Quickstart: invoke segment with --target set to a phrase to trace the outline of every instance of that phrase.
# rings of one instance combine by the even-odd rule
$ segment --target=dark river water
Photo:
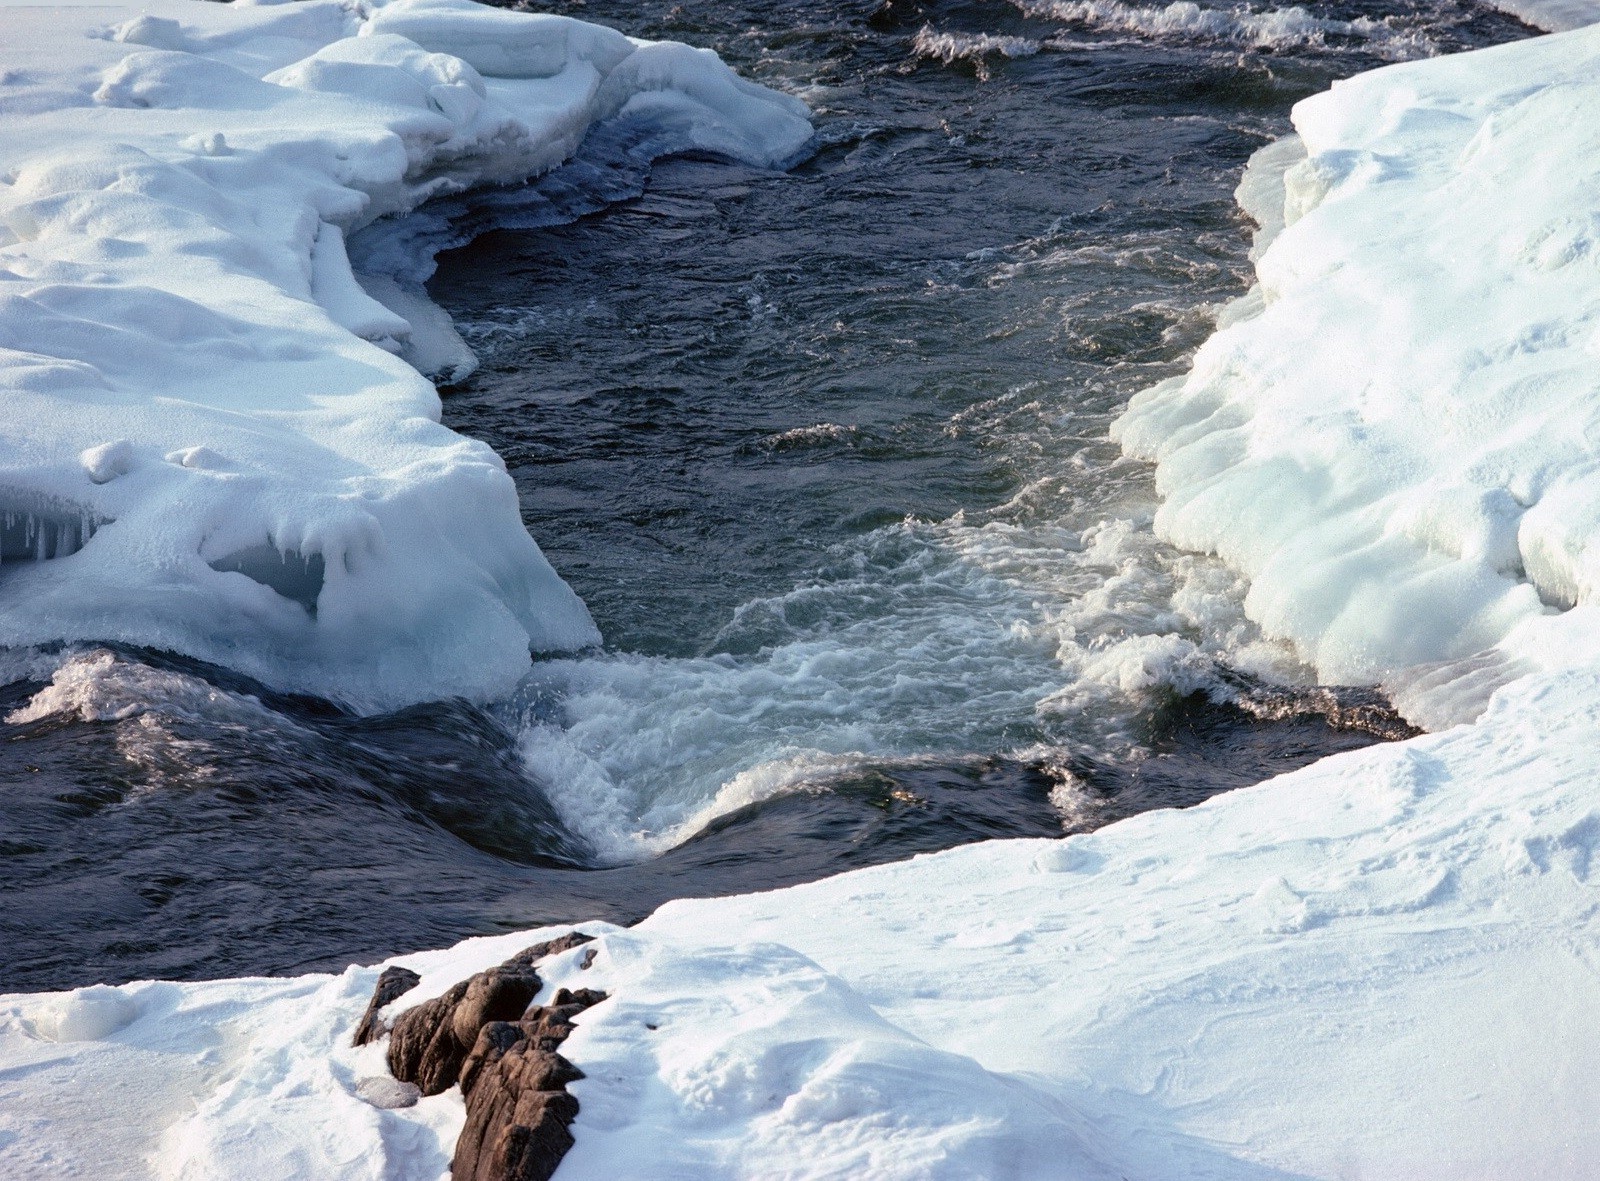
[[[511,927],[595,917],[631,922],[670,897],[761,889],[979,839],[1082,831],[1147,808],[1185,806],[1320,757],[1406,732],[1370,691],[1324,688],[1244,619],[1239,582],[1207,559],[1171,552],[1151,538],[1152,477],[1107,441],[1107,426],[1134,392],[1177,372],[1249,278],[1249,231],[1231,196],[1249,155],[1285,131],[1292,103],[1357,70],[1528,35],[1524,26],[1467,0],[1241,9],[1087,3],[675,4],[667,0],[573,0],[550,7],[641,35],[712,46],[746,75],[805,97],[818,115],[815,151],[787,173],[679,156],[644,172],[629,128],[594,135],[578,162],[531,189],[438,210],[475,241],[443,254],[429,287],[483,362],[445,401],[445,422],[496,447],[516,479],[529,529],[596,616],[605,650],[539,664],[514,699],[484,707],[449,701],[367,719],[163,654],[100,649],[1,664],[0,989],[330,968]]]

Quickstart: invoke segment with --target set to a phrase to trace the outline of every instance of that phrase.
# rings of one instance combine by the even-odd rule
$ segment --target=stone
[[[600,990],[585,988],[573,989],[559,988],[550,1004],[556,1007],[576,1005],[586,1009],[608,998],[608,994]]]
[[[504,967],[523,966],[532,966],[544,958],[570,950],[593,941],[593,937],[574,931],[553,939],[534,945],[513,956],[505,962]]]
[[[456,1004],[465,996],[469,984],[462,981],[440,996],[409,1009],[398,1017],[392,1026],[387,1058],[389,1069],[396,1079],[416,1084],[424,1095],[439,1094],[455,1083],[468,1051],[455,1036],[452,1020]]]
[[[381,973],[376,983],[373,994],[353,1036],[353,1045],[360,1046],[377,1040],[388,1032],[387,1024],[380,1015],[381,1010],[393,1001],[416,986],[420,981],[420,977],[416,972],[401,966],[390,966]]]
[[[466,992],[454,1008],[451,1019],[455,1036],[464,1048],[471,1048],[481,1028],[490,1021],[515,1021],[525,1013],[542,986],[540,979],[531,967],[509,963],[482,972],[468,980]]]
[[[470,1096],[476,1080],[482,1070],[497,1061],[514,1045],[524,1040],[523,1032],[517,1023],[496,1020],[483,1026],[460,1071],[459,1084],[464,1096]]]
[[[519,1041],[479,1074],[468,1100],[466,1122],[458,1139],[452,1167],[452,1181],[547,1181],[574,1142],[569,1129],[578,1112],[577,1100],[564,1090],[568,1083],[582,1077],[582,1072],[558,1054]]]

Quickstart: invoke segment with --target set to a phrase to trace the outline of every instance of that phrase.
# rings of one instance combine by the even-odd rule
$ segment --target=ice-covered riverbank
[[[1416,658],[1505,683],[1477,724],[1327,761],[1182,813],[1151,813],[1069,841],[994,842],[760,896],[671,904],[634,930],[603,929],[592,969],[565,960],[548,981],[607,989],[563,1050],[587,1072],[567,1176],[1581,1177],[1600,1147],[1591,1122],[1600,1039],[1595,907],[1597,673],[1586,658],[1583,505],[1596,277],[1587,244],[1600,33],[1589,31],[1371,74],[1301,108],[1300,127],[1314,158],[1289,180],[1296,220],[1261,260],[1262,296],[1201,354],[1194,377],[1144,399],[1122,429],[1158,457],[1173,500],[1162,528],[1214,520],[1202,537],[1258,576],[1260,615],[1334,667],[1344,660],[1393,676]],[[0,1000],[0,1150],[26,1175],[437,1177],[446,1167],[462,1109],[450,1093],[401,1111],[377,1111],[354,1096],[358,1079],[382,1072],[381,1051],[344,1048],[377,973],[370,968],[295,980],[157,984]],[[399,959],[425,974],[406,1006],[538,939],[530,932]],[[1411,675],[1415,701],[1482,705],[1456,678]],[[1229,512],[1184,510],[1235,488],[1233,504],[1273,506],[1248,536]],[[1321,620],[1296,613],[1289,578],[1314,580]],[[1534,520],[1516,478],[1563,490]],[[1516,633],[1537,641],[1500,657],[1460,662]],[[1358,558],[1371,576],[1342,582],[1333,563]],[[1252,567],[1256,538],[1283,547]],[[1497,594],[1516,610],[1484,615]]]
[[[0,647],[95,639],[168,649],[238,669],[267,683],[371,710],[452,696],[503,696],[529,667],[528,650],[569,650],[599,641],[585,608],[549,567],[521,524],[514,487],[491,449],[440,427],[438,395],[411,365],[449,372],[468,356],[439,311],[389,278],[353,275],[345,238],[374,219],[474,185],[520,180],[562,162],[597,120],[647,124],[664,148],[706,148],[762,165],[793,157],[811,135],[803,103],[741,81],[712,54],[680,45],[636,43],[611,30],[560,17],[509,13],[456,0],[220,6],[161,0],[134,8],[5,6],[0,53],[0,395],[7,401],[0,456]]]

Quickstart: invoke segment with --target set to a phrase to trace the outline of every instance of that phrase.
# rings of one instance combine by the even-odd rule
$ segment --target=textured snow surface
[[[1159,461],[1157,534],[1185,548],[1216,553],[1252,581],[1245,609],[1269,634],[1292,640],[1330,682],[1388,681],[1413,719],[1431,728],[1476,715],[1494,687],[1527,670],[1594,665],[1600,658],[1600,463],[1594,443],[1600,435],[1600,217],[1592,200],[1600,138],[1600,27],[1371,72],[1298,104],[1293,115],[1306,157],[1280,173],[1279,217],[1272,217],[1271,176],[1293,159],[1277,146],[1241,188],[1245,205],[1263,210],[1264,236],[1285,223],[1256,262],[1259,282],[1197,355],[1191,373],[1138,396],[1114,430],[1129,451]]]
[[[811,135],[802,103],[737,79],[712,53],[670,43],[647,44],[571,19],[488,9],[463,0],[241,6],[159,0],[136,7],[0,6],[0,505],[0,647],[102,639],[171,649],[238,669],[277,687],[310,691],[370,709],[460,694],[481,698],[507,692],[529,665],[528,650],[571,650],[599,639],[587,613],[522,528],[514,486],[491,450],[442,428],[436,390],[416,370],[460,375],[472,360],[441,312],[390,277],[353,275],[345,240],[372,220],[475,185],[517,181],[562,162],[597,120],[641,121],[664,146],[703,148],[767,166],[795,155]]]
[[[560,1178],[1192,1178],[1568,1178],[1584,1176],[1600,1150],[1600,955],[1600,805],[1594,801],[1594,751],[1600,744],[1600,677],[1567,673],[1503,690],[1482,724],[1339,757],[1187,811],[1150,813],[1067,841],[996,841],[768,894],[670,904],[634,930],[587,924],[600,938],[593,968],[580,971],[581,950],[551,962],[546,983],[610,990],[563,1049],[588,1075],[572,1088],[583,1106]],[[9,1177],[93,1176],[211,1178],[439,1178],[463,1115],[454,1092],[389,1112],[356,1097],[360,1079],[383,1074],[382,1047],[347,1048],[378,969],[359,967],[337,977],[127,986],[0,999],[0,1129]],[[395,1012],[548,935],[554,929],[469,941],[452,950],[397,957],[425,977]]]
[[[1563,32],[1600,22],[1600,0],[1490,0],[1493,6],[1518,18],[1531,26],[1553,32]]]

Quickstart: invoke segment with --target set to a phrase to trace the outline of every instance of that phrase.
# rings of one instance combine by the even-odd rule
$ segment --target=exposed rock
[[[472,1102],[458,1142],[451,1173],[452,1181],[548,1181],[574,1142],[569,1128],[579,1111],[576,1099],[564,1090],[538,1086],[561,1078],[562,1085],[581,1075],[558,1055],[514,1047],[495,1066],[473,1093],[494,1098]]]
[[[577,1100],[566,1091],[567,1084],[582,1077],[582,1072],[555,1050],[574,1029],[573,1018],[583,1010],[607,998],[605,993],[593,989],[557,990],[553,1004],[532,1009],[516,1023],[496,1023],[484,1026],[462,1072],[461,1084],[466,1104],[466,1121],[452,1162],[452,1181],[547,1181],[574,1142],[569,1128],[578,1111]]]
[[[465,994],[455,1007],[451,1019],[456,1038],[462,1044],[464,1053],[472,1047],[481,1028],[490,1021],[514,1021],[525,1013],[543,985],[531,966],[514,961],[481,973],[468,980]]]
[[[561,987],[556,993],[551,1003],[555,1007],[575,1005],[586,1009],[607,999],[608,994],[597,989],[583,988],[569,990]]]
[[[382,1109],[396,1109],[414,1106],[421,1096],[420,1089],[413,1084],[382,1076],[369,1076],[358,1081],[355,1091],[356,1096],[374,1107]]]
[[[459,1084],[464,1096],[470,1096],[477,1077],[485,1067],[491,1065],[513,1046],[525,1038],[519,1025],[511,1022],[497,1021],[485,1025],[479,1032],[476,1042],[462,1065],[459,1077]]]
[[[387,1055],[388,1066],[396,1079],[416,1084],[426,1096],[441,1093],[457,1081],[460,1069],[468,1051],[456,1038],[452,1020],[456,1004],[465,996],[469,982],[461,982],[440,996],[413,1007],[400,1015],[393,1024]]]
[[[383,970],[378,979],[373,994],[353,1036],[353,1045],[360,1046],[379,1039],[388,1032],[387,1024],[380,1015],[380,1011],[394,1000],[415,987],[420,981],[420,976],[415,972],[402,966],[392,966]]]
[[[391,1026],[387,1060],[394,1079],[362,1079],[356,1094],[376,1107],[409,1107],[422,1095],[436,1095],[459,1083],[466,1104],[466,1119],[452,1163],[452,1181],[548,1181],[574,1142],[569,1128],[578,1113],[578,1102],[565,1088],[583,1073],[555,1050],[574,1030],[573,1018],[608,995],[596,989],[558,989],[550,1005],[528,1008],[543,986],[534,966],[541,960],[591,942],[590,936],[574,932],[529,948],[399,1015]],[[380,1010],[419,982],[416,973],[392,968],[383,973],[355,1038],[362,1045],[384,1034]],[[584,968],[593,960],[592,948],[584,958]]]
[[[593,937],[576,931],[572,931],[555,939],[534,945],[508,959],[503,966],[508,968],[518,966],[530,967],[546,957],[564,952],[593,941]]]

